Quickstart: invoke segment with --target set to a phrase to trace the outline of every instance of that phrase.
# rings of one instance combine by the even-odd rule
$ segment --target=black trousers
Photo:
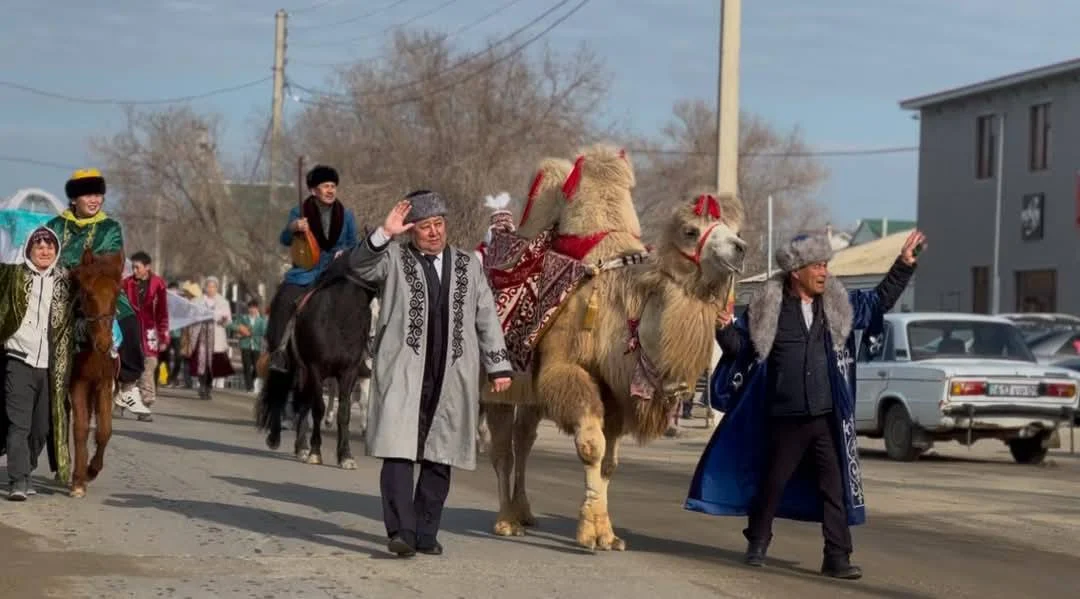
[[[308,289],[308,287],[283,283],[277,290],[271,302],[270,311],[265,337],[267,344],[267,351],[274,352],[278,347],[284,335],[286,326],[294,311],[296,303]]]
[[[775,417],[771,424],[770,455],[759,492],[750,512],[748,527],[743,533],[750,542],[768,542],[772,537],[772,525],[786,485],[800,467],[813,467],[824,506],[822,529],[825,542],[825,557],[842,558],[849,556],[853,549],[844,502],[842,477],[831,425],[831,414],[813,417]]]
[[[415,546],[428,547],[433,545],[438,535],[443,508],[450,489],[451,466],[425,461],[420,461],[420,473],[414,489],[414,462],[406,459],[384,459],[380,479],[384,521],[388,538],[398,535]]]
[[[6,433],[7,465],[9,480],[14,483],[28,478],[37,467],[38,458],[48,442],[50,422],[49,405],[49,380],[47,368],[34,368],[15,358],[7,358],[4,370],[4,392],[6,403],[5,408],[8,425]]]
[[[141,330],[136,316],[132,315],[118,321],[123,338],[118,350],[120,361],[119,381],[126,385],[136,383],[143,374],[145,359],[143,352]]]
[[[259,351],[254,349],[242,349],[241,352],[243,377],[246,391],[252,391],[254,388],[254,383],[256,371],[256,363],[259,355]]]

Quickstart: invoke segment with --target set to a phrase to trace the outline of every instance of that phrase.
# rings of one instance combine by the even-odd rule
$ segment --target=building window
[[[976,314],[989,314],[990,310],[989,295],[990,291],[989,274],[989,267],[985,266],[972,267],[972,312]]]
[[[994,177],[996,168],[997,140],[998,135],[997,128],[997,115],[984,115],[976,118],[976,178],[981,179],[986,179]]]
[[[1016,312],[1056,312],[1056,270],[1016,271]]]
[[[1030,111],[1030,118],[1029,163],[1031,171],[1039,171],[1048,169],[1051,131],[1049,116],[1050,103],[1044,103],[1031,106]]]

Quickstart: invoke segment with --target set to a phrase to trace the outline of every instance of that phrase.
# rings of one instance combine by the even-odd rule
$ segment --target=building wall
[[[1080,158],[1080,83],[1068,78],[921,110],[918,209],[918,225],[927,235],[930,248],[919,268],[919,284],[915,297],[916,310],[972,311],[974,298],[972,267],[992,267],[995,205],[997,178],[976,179],[976,118],[983,114],[1005,111],[1005,142],[1000,244],[1000,308],[1004,313],[1017,310],[1016,271],[1048,269],[1056,270],[1056,311],[1076,313],[1080,308],[1080,238],[1077,221],[1077,176]],[[1050,101],[1049,169],[1042,171],[1029,170],[1030,106]],[[1021,199],[1027,194],[1044,193],[1042,240],[1024,241],[1021,235]]]

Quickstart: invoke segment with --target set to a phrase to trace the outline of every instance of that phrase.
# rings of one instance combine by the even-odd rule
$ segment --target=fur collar
[[[783,298],[786,273],[780,273],[765,282],[762,289],[749,303],[749,325],[750,337],[759,359],[764,359],[769,355],[776,336],[781,305]],[[844,346],[852,330],[854,316],[847,292],[842,283],[831,274],[827,279],[825,291],[822,298],[824,314],[834,348],[838,349]]]
[[[331,251],[337,243],[344,225],[344,207],[338,199],[330,206],[331,216],[329,235],[325,234],[321,221],[321,213],[319,201],[310,195],[303,203],[302,213],[311,225],[310,229],[322,251],[327,252]]]

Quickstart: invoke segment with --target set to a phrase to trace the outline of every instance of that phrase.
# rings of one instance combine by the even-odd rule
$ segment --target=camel
[[[528,369],[508,392],[484,395],[492,437],[491,453],[498,480],[500,508],[493,530],[500,536],[520,535],[535,522],[525,491],[525,464],[542,417],[551,420],[565,434],[573,436],[575,448],[585,470],[585,496],[579,512],[577,542],[588,549],[625,550],[625,542],[615,535],[608,507],[608,488],[618,462],[618,442],[630,433],[643,445],[663,434],[673,407],[692,390],[697,377],[711,364],[715,324],[725,308],[735,273],[741,271],[747,245],[737,236],[743,220],[742,204],[733,196],[699,193],[673,211],[657,246],[644,261],[632,260],[617,269],[607,267],[646,251],[640,240],[640,226],[630,192],[634,185],[634,172],[626,153],[608,146],[596,146],[580,154],[562,187],[564,201],[558,210],[556,249],[573,253],[595,268],[593,275],[566,299],[539,340]],[[509,486],[513,466],[514,488]]]

